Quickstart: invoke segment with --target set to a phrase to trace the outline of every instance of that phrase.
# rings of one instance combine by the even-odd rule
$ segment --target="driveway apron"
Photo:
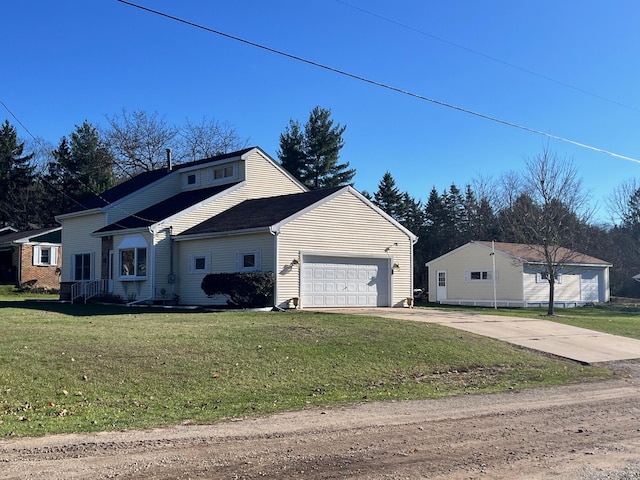
[[[325,312],[356,314],[434,323],[497,339],[514,344],[587,364],[640,358],[640,340],[599,332],[579,327],[566,325],[547,320],[497,316],[471,312],[454,312],[443,310],[413,308],[351,308],[349,309],[321,309]]]

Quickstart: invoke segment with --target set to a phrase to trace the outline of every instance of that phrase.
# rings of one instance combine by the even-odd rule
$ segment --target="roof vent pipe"
[[[171,148],[167,148],[166,150],[167,160],[167,167],[168,171],[172,171],[172,152]]]

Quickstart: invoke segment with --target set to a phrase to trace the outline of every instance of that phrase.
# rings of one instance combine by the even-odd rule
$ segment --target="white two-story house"
[[[200,287],[203,277],[210,273],[258,271],[273,272],[275,278],[274,307],[286,308],[296,304],[299,308],[343,306],[403,306],[412,295],[413,246],[418,238],[349,186],[311,192],[261,149],[254,147],[236,152],[144,173],[84,202],[82,206],[57,217],[62,226],[62,249],[63,253],[61,297],[72,301],[107,292],[129,303],[156,303],[170,301],[184,305],[211,305],[223,303],[225,299],[208,297]]]

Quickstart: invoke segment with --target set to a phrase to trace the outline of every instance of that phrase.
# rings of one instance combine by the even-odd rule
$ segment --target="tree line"
[[[559,247],[565,247],[611,262],[611,291],[613,295],[640,297],[640,284],[631,278],[640,272],[640,186],[633,178],[612,193],[608,203],[614,219],[612,226],[594,224],[588,196],[583,188],[574,163],[545,149],[541,154],[525,160],[522,170],[505,173],[494,179],[478,178],[461,188],[454,183],[442,191],[432,187],[424,202],[399,189],[391,172],[385,172],[374,193],[363,192],[365,197],[420,238],[414,249],[414,283],[416,287],[429,288],[425,263],[473,240],[490,240],[528,244],[540,249],[547,259],[552,295],[554,271],[572,259],[560,257]],[[166,166],[166,148],[172,148],[176,164],[245,148],[248,143],[231,125],[204,117],[198,124],[188,121],[182,126],[169,125],[160,115],[122,110],[118,115],[107,116],[108,126],[103,131],[86,120],[51,149],[39,141],[28,144],[18,138],[16,130],[7,119],[0,129],[0,224],[23,229],[55,224],[54,216],[81,202],[86,196],[99,193],[143,171]],[[315,189],[352,184],[356,171],[339,158],[346,126],[334,123],[330,110],[318,106],[313,109],[304,125],[292,118],[281,135],[277,155],[281,165],[310,189]]]
[[[129,112],[123,109],[119,114],[107,116],[107,128],[100,128],[86,120],[67,135],[62,137],[56,146],[42,139],[35,138],[27,142],[18,138],[16,128],[6,119],[0,128],[0,184],[3,194],[0,198],[0,225],[24,229],[56,225],[55,216],[82,202],[86,197],[98,194],[140,173],[166,166],[166,150],[171,147],[173,160],[177,164],[213,156],[244,148],[249,143],[230,124],[204,117],[197,123],[187,119],[184,125],[172,125],[157,113],[139,111]]]

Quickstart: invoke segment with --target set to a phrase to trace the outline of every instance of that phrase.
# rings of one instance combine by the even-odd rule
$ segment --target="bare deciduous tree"
[[[235,151],[244,148],[248,145],[248,139],[241,138],[235,128],[227,122],[221,123],[216,120],[203,116],[199,123],[194,123],[187,119],[186,124],[179,129],[179,138],[175,154],[177,162],[184,162],[193,161]]]
[[[166,149],[170,147],[178,132],[178,128],[167,123],[164,117],[155,112],[150,114],[144,111],[134,111],[130,113],[125,109],[118,115],[106,116],[109,126],[105,134],[110,148],[116,158],[117,175],[122,177],[131,176],[144,171],[154,170],[166,164]]]
[[[506,183],[512,186],[500,214],[501,225],[506,237],[518,243],[526,244],[543,259],[539,267],[541,276],[549,282],[549,298],[548,315],[554,315],[555,286],[559,277],[578,257],[575,246],[580,237],[583,225],[587,224],[592,212],[588,203],[589,196],[584,190],[576,168],[572,160],[560,157],[546,149],[538,157],[526,159],[524,170],[518,178],[510,178]]]

